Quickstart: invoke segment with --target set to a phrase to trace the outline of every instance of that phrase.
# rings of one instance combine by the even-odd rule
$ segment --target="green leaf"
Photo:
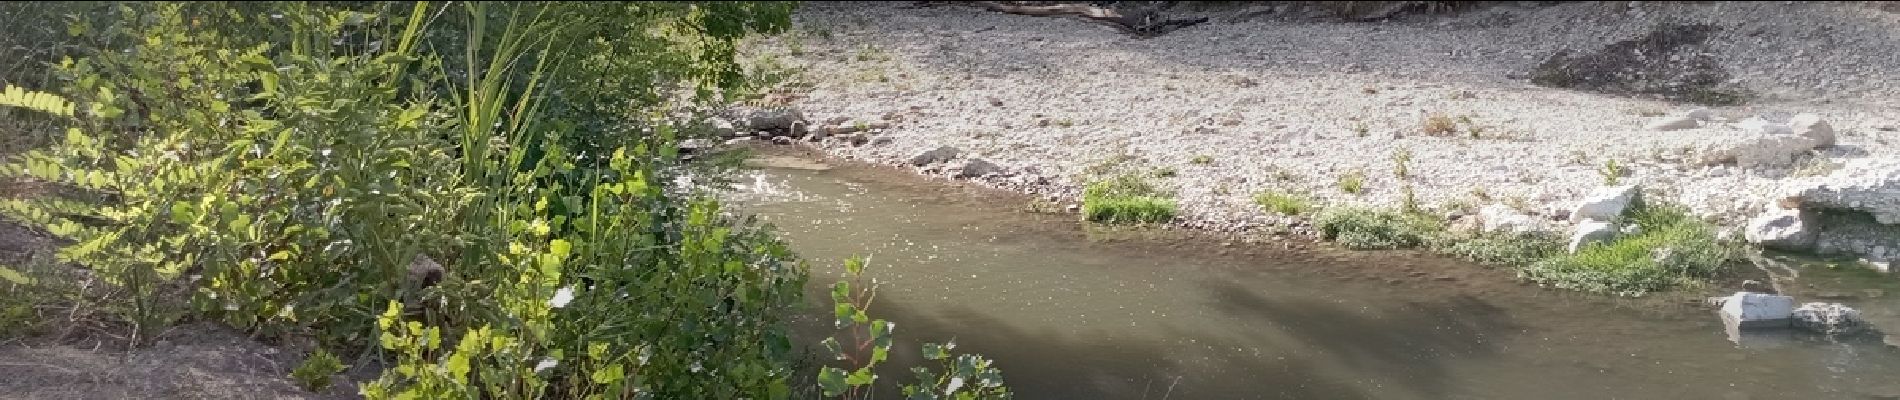
[[[832,289],[831,296],[834,303],[849,303],[849,281],[839,281],[834,284]]]
[[[940,360],[948,356],[948,352],[943,345],[935,343],[924,343],[922,346],[922,356],[927,360]]]
[[[843,352],[840,344],[835,337],[828,337],[820,343],[832,354],[834,358],[841,359],[843,358]]]
[[[560,259],[566,259],[571,250],[571,243],[562,239],[555,239],[550,242],[550,254],[551,254]]]
[[[873,383],[875,379],[875,376],[869,367],[864,367],[852,372],[846,379],[846,383],[852,386],[858,386],[869,385]]]
[[[193,208],[191,204],[183,201],[173,202],[173,204],[170,209],[170,215],[172,222],[180,224],[190,224],[196,217],[193,212]]]
[[[861,274],[864,267],[864,260],[860,258],[855,257],[845,260],[845,266],[849,277],[855,277]]]
[[[832,397],[840,396],[848,388],[845,376],[845,372],[841,369],[834,367],[825,367],[819,373],[818,378],[818,382],[825,396]]]
[[[834,313],[837,320],[836,325],[841,328],[852,326],[855,321],[854,317],[857,313],[855,307],[848,303],[837,303],[834,308]]]
[[[615,363],[600,369],[596,370],[590,377],[594,383],[603,385],[616,383],[625,378],[624,367],[620,364]]]
[[[0,266],[0,279],[18,285],[24,285],[31,284],[33,280],[11,268]]]

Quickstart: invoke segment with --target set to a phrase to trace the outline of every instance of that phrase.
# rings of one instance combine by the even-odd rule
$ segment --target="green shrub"
[[[1309,202],[1305,197],[1293,194],[1273,192],[1261,192],[1254,197],[1254,202],[1271,212],[1287,215],[1298,215],[1309,208]]]
[[[1528,265],[1519,274],[1528,280],[1555,287],[1589,292],[1633,296],[1667,289],[1681,283],[1714,277],[1739,255],[1739,245],[1717,240],[1715,226],[1694,218],[1679,206],[1650,204],[1641,206],[1629,214],[1628,221],[1640,229],[1639,233],[1603,244],[1590,245],[1574,254],[1562,254]]]
[[[1436,220],[1426,216],[1386,211],[1380,211],[1358,208],[1331,208],[1320,214],[1315,222],[1322,240],[1334,241],[1350,249],[1397,249],[1417,247],[1425,244],[1442,228]]]
[[[1189,161],[1193,164],[1202,165],[1211,164],[1214,160],[1212,156],[1206,155],[1204,154],[1195,156]]]
[[[1364,186],[1364,173],[1358,170],[1353,170],[1340,176],[1336,184],[1341,190],[1349,194],[1359,194],[1363,192]]]
[[[1133,175],[1121,175],[1092,183],[1084,189],[1082,212],[1087,221],[1116,224],[1160,223],[1172,220],[1176,212],[1176,203],[1153,185],[1140,177]]]
[[[293,369],[291,376],[302,388],[315,392],[321,392],[330,386],[332,376],[343,371],[346,367],[337,357],[325,350],[319,349]]]
[[[670,184],[680,168],[673,123],[658,118],[660,101],[684,89],[707,101],[741,81],[729,57],[738,36],[786,25],[785,3],[472,3],[449,4],[117,3],[116,25],[73,28],[90,41],[130,45],[85,51],[55,71],[70,78],[55,102],[44,96],[6,96],[6,105],[48,112],[70,126],[61,140],[13,159],[0,175],[69,186],[75,195],[3,201],[0,212],[62,238],[61,261],[81,264],[111,286],[138,343],[184,312],[266,335],[313,332],[326,350],[349,356],[378,351],[392,367],[360,393],[369,398],[581,398],[637,392],[657,398],[776,398],[787,392],[792,353],[785,322],[803,292],[804,268],[768,231],[724,217],[715,201],[694,198]],[[440,282],[426,288],[408,277],[410,263],[425,257],[444,265]],[[300,378],[325,370],[313,362]]]

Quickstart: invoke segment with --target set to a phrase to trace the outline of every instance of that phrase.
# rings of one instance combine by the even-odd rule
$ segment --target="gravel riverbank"
[[[747,51],[802,72],[781,101],[802,111],[815,131],[875,128],[863,141],[835,135],[818,142],[830,154],[884,164],[909,166],[919,154],[948,145],[958,154],[916,168],[926,175],[954,177],[974,158],[994,164],[997,173],[976,179],[1073,204],[1092,173],[1115,169],[1160,172],[1156,182],[1174,191],[1186,226],[1233,232],[1295,223],[1262,211],[1252,198],[1262,192],[1302,193],[1318,203],[1398,207],[1409,191],[1420,206],[1471,211],[1488,203],[1506,203],[1563,227],[1562,214],[1604,181],[1603,166],[1613,159],[1629,180],[1661,191],[1701,213],[1737,227],[1761,208],[1788,179],[1826,174],[1841,162],[1900,151],[1900,15],[1853,3],[1737,2],[1666,3],[1582,2],[1545,6],[1500,6],[1454,15],[1424,15],[1383,22],[1347,23],[1302,18],[1261,4],[1256,11],[1207,14],[1213,21],[1150,39],[1137,39],[1098,25],[1071,19],[1002,14],[965,7],[910,8],[907,3],[806,3],[796,15],[795,32],[754,43]],[[1751,93],[1745,105],[1709,108],[1716,120],[1691,129],[1656,131],[1644,126],[1698,106],[1660,100],[1535,86],[1525,76],[1558,51],[1588,52],[1650,33],[1666,22],[1714,26],[1704,43],[1671,56],[1712,59],[1728,79],[1721,84]],[[1744,119],[1757,116],[1779,123],[1798,113],[1816,113],[1837,132],[1837,144],[1759,166],[1704,161],[1708,153],[1754,137]],[[1337,188],[1340,176],[1363,174],[1364,190],[1354,195]],[[1399,153],[1410,154],[1403,178],[1394,169]],[[1436,116],[1450,131],[1428,132]]]

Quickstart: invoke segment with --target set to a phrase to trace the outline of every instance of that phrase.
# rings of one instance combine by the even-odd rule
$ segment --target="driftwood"
[[[1134,36],[1144,38],[1154,37],[1176,30],[1206,22],[1209,18],[1167,19],[1160,19],[1156,12],[1150,11],[1124,13],[1117,10],[1084,4],[1030,5],[1020,2],[979,1],[963,3],[993,11],[1021,15],[1058,17],[1069,16],[1110,26]]]

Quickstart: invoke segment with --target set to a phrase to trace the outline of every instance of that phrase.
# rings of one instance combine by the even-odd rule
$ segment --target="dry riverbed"
[[[1543,229],[1568,231],[1570,208],[1606,181],[1605,170],[1737,229],[1792,180],[1829,174],[1846,162],[1900,152],[1900,96],[1900,15],[1850,3],[1582,3],[1545,6],[1504,5],[1453,15],[1421,15],[1368,24],[1314,20],[1261,4],[1258,10],[1203,13],[1213,21],[1146,40],[1082,21],[995,13],[966,7],[910,7],[903,3],[806,3],[795,16],[795,31],[750,46],[760,62],[798,72],[767,101],[801,110],[819,146],[835,156],[903,167],[934,176],[979,175],[967,178],[1073,205],[1087,182],[1113,172],[1148,173],[1180,203],[1181,225],[1220,231],[1299,230],[1301,219],[1264,212],[1253,200],[1260,193],[1291,193],[1321,204],[1394,208],[1407,201],[1452,215],[1470,215],[1486,204],[1502,204],[1549,221]],[[1693,42],[1655,56],[1691,61],[1724,79],[1714,85],[1747,95],[1745,104],[1707,107],[1709,117],[1694,128],[1662,131],[1644,126],[1702,107],[1652,96],[1608,94],[1531,85],[1527,77],[1555,52],[1582,54],[1653,39],[1670,22],[1701,27]],[[1764,162],[1709,161],[1757,137],[1749,118],[1782,123],[1799,113],[1815,114],[1833,128],[1836,144],[1804,148]],[[1349,177],[1361,179],[1363,189],[1351,194],[1340,186]],[[940,147],[957,150],[942,157],[918,157]],[[965,172],[978,159],[983,173]]]

